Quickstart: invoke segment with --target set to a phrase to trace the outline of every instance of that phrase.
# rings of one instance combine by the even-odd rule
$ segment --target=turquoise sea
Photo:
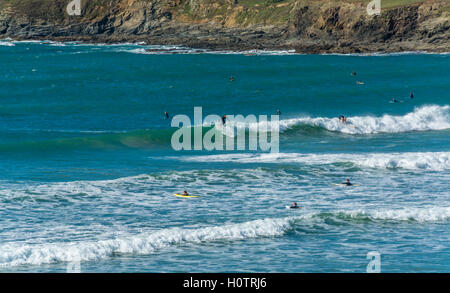
[[[79,261],[81,272],[366,272],[369,251],[380,253],[381,272],[450,272],[450,56],[446,54],[409,53],[364,55],[303,55],[280,51],[214,52],[179,47],[149,46],[141,44],[94,45],[40,41],[22,42],[2,40],[0,48],[0,272],[64,272]],[[279,154],[257,151],[174,151],[171,146],[171,137],[175,130],[163,114],[193,116],[194,107],[202,107],[203,115],[271,115],[280,110]],[[199,198],[180,198],[172,195],[185,189]],[[349,178],[356,186],[335,186]],[[339,115],[347,116],[347,125],[338,120]],[[295,201],[302,209],[287,209]]]

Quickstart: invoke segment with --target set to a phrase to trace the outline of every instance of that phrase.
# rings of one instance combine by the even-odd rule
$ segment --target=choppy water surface
[[[290,52],[211,52],[180,47],[159,47],[130,44],[112,45],[92,45],[46,42],[17,42],[0,40],[0,253],[0,272],[65,272],[68,263],[81,258],[81,271],[93,272],[366,272],[368,251],[379,251],[383,272],[450,272],[450,95],[449,54],[404,54],[364,56],[316,55],[297,55]],[[205,114],[274,114],[280,108],[280,153],[208,151],[173,151],[170,145],[173,129],[162,113],[193,115],[194,106],[202,107]],[[172,194],[185,190],[201,197],[191,199],[176,198]],[[348,187],[334,186],[348,178],[359,186]],[[297,210],[285,209],[294,201],[304,208]],[[347,115],[347,124],[339,123],[338,115]]]

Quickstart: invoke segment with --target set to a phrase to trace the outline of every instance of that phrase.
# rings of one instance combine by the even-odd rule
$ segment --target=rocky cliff
[[[428,0],[424,1],[404,0],[382,0],[382,15],[367,15],[366,8],[370,0],[345,0],[339,1],[317,0],[81,0],[81,15],[70,16],[65,9],[71,0],[0,0],[0,38],[30,39],[77,40],[93,42],[145,41],[150,44],[183,44],[191,47],[240,50],[247,49],[295,49],[299,52],[317,53],[322,52],[337,52],[344,53],[357,52],[426,50],[437,52],[450,51],[450,0]]]

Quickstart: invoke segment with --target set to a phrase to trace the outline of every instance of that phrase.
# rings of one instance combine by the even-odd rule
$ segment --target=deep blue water
[[[93,45],[0,41],[0,233],[0,272],[65,272],[67,266],[80,259],[81,271],[90,272],[366,272],[368,251],[381,253],[381,272],[450,272],[450,79],[448,54],[336,55],[300,55],[277,52],[234,53],[230,52],[198,52],[177,48],[184,54],[167,54],[162,46],[160,52],[151,54],[141,45]],[[279,154],[259,151],[173,151],[170,141],[175,129],[162,113],[192,115],[195,107],[202,107],[203,115],[274,115],[281,109]],[[172,196],[184,190],[201,197],[185,199]],[[335,186],[347,178],[358,186]],[[286,209],[294,201],[304,208],[296,210]],[[339,114],[347,117],[347,125],[338,121]]]

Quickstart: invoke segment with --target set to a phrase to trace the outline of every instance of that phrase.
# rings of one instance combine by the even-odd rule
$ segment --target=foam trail
[[[349,134],[363,134],[386,133],[397,133],[415,131],[441,130],[450,129],[450,115],[449,111],[450,107],[448,105],[444,106],[430,105],[432,106],[424,106],[417,108],[412,112],[402,116],[384,115],[382,117],[366,116],[356,116],[347,118],[347,124],[341,123],[338,118],[319,117],[315,118],[308,117],[300,118],[284,119],[279,121],[279,125],[280,131],[285,131],[291,129],[296,126],[309,125],[307,126],[319,127],[331,131]],[[256,131],[259,126],[258,122],[247,124],[237,125],[237,127],[247,127],[251,130]],[[269,130],[272,128],[269,126]]]
[[[186,161],[230,162],[243,163],[291,163],[314,164],[320,165],[324,164],[343,163],[349,162],[362,167],[386,169],[395,169],[424,170],[435,171],[450,170],[450,152],[409,152],[405,153],[383,153],[361,154],[312,154],[290,153],[275,153],[253,154],[231,154],[219,155],[197,156],[179,157],[178,159]]]
[[[280,236],[291,227],[292,218],[285,218],[281,219],[271,219],[257,220],[238,224],[234,224],[196,229],[183,229],[177,228],[165,229],[152,233],[144,233],[134,236],[125,237],[108,240],[64,243],[49,243],[38,245],[22,245],[8,244],[0,246],[0,267],[15,266],[28,264],[37,265],[52,263],[78,261],[86,261],[102,259],[118,254],[150,254],[160,249],[183,243],[199,243],[213,241],[229,241],[246,239],[251,238]]]
[[[440,53],[436,53],[424,51],[413,51],[393,52],[384,52],[364,53],[324,53],[319,55],[330,56],[343,56],[362,57],[381,57],[398,56],[419,55],[431,55],[442,54]]]
[[[125,52],[137,54],[206,54],[229,55],[255,55],[259,56],[274,55],[290,55],[295,54],[295,50],[271,50],[273,51],[265,50],[258,50],[236,51],[212,51],[205,49],[197,49],[181,46],[146,46],[145,48],[129,49],[123,49],[119,52]]]

